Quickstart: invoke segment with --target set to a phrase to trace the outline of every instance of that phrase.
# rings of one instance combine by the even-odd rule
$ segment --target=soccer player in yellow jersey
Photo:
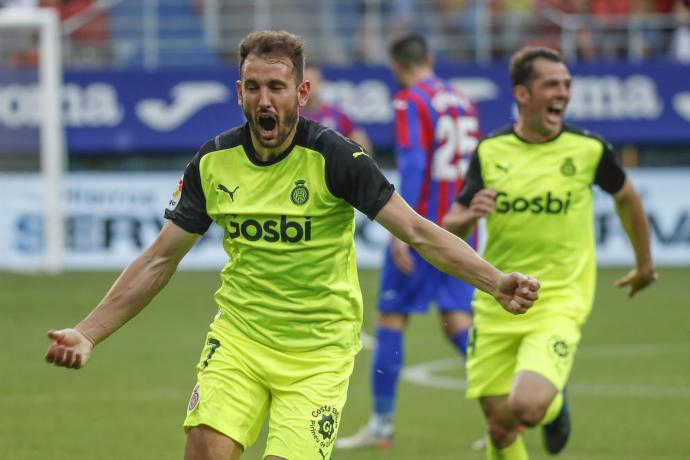
[[[461,236],[467,235],[481,217],[487,220],[487,241],[484,257],[501,270],[524,270],[536,275],[541,283],[539,306],[522,316],[512,316],[500,311],[489,296],[477,291],[473,302],[475,325],[469,339],[467,368],[468,376],[467,397],[478,398],[485,416],[488,433],[487,459],[528,459],[520,433],[521,427],[543,426],[545,448],[554,455],[563,449],[570,432],[569,411],[563,392],[580,338],[581,328],[591,310],[595,285],[594,231],[591,187],[594,183],[613,196],[619,217],[634,249],[637,266],[616,284],[629,287],[630,296],[652,283],[656,277],[650,251],[648,223],[639,196],[614,159],[610,146],[598,137],[563,124],[563,116],[570,97],[571,77],[559,54],[551,49],[528,47],[516,52],[510,64],[513,92],[519,111],[518,121],[481,141],[470,163],[464,186],[443,223],[444,227]]]
[[[492,294],[504,308],[516,314],[525,313],[537,297],[538,281],[518,273],[504,274],[482,259],[460,239],[417,215],[397,194],[361,146],[318,123],[299,117],[298,111],[309,98],[310,82],[303,79],[304,57],[302,39],[287,32],[264,31],[250,34],[240,44],[240,79],[236,84],[238,99],[248,122],[217,136],[202,146],[188,165],[165,213],[167,220],[156,240],[124,270],[100,303],[74,328],[48,331],[52,342],[46,355],[47,361],[63,367],[80,368],[87,364],[94,347],[140,312],[167,283],[183,257],[214,221],[224,229],[223,247],[229,256],[215,298],[219,311],[212,323],[197,368],[197,383],[190,398],[185,423],[187,460],[237,459],[256,440],[265,418],[270,417],[265,459],[322,460],[329,458],[336,437],[355,355],[360,348],[359,335],[362,319],[362,302],[357,277],[354,242],[354,208],[359,209],[441,268]]]

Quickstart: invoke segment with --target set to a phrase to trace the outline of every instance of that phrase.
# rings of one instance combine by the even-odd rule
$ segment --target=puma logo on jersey
[[[358,158],[360,156],[364,155],[368,157],[369,155],[365,152],[363,150],[359,150],[361,151],[355,152],[353,154],[353,158]]]
[[[231,191],[226,188],[222,183],[217,186],[217,190],[222,191],[228,194],[232,202],[234,202],[234,195],[237,190],[238,190],[239,186],[236,186],[234,190]]]
[[[505,166],[498,163],[495,163],[495,168],[507,174],[508,172],[508,167]]]

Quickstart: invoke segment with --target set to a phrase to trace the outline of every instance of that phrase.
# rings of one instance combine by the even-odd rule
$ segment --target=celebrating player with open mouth
[[[506,274],[494,268],[457,237],[419,216],[406,204],[360,146],[328,128],[297,116],[309,97],[310,81],[303,80],[304,58],[302,39],[286,32],[263,31],[250,34],[240,44],[240,79],[237,83],[238,98],[248,122],[221,134],[203,145],[186,168],[182,182],[171,199],[164,216],[168,219],[154,243],[127,267],[97,307],[74,328],[49,331],[52,343],[46,355],[47,362],[78,369],[88,362],[93,348],[142,310],[167,283],[185,255],[214,222],[226,230],[223,245],[229,259],[221,273],[222,285],[215,295],[219,310],[212,323],[197,368],[197,382],[191,397],[184,426],[187,433],[185,459],[236,459],[256,440],[265,418],[270,417],[265,459],[329,459],[340,422],[355,354],[359,351],[362,311],[353,238],[356,207],[441,269],[486,291],[511,313],[524,314],[537,298],[538,281],[518,273]]]
[[[545,448],[554,455],[563,449],[570,433],[569,412],[564,390],[581,335],[581,329],[592,307],[596,272],[591,185],[596,184],[614,197],[618,214],[635,250],[636,268],[618,282],[620,286],[630,286],[630,296],[654,281],[656,276],[650,252],[649,227],[638,195],[614,159],[610,146],[602,140],[588,133],[563,124],[563,115],[570,97],[570,73],[558,53],[550,49],[526,47],[514,54],[510,66],[514,97],[520,110],[517,122],[484,139],[471,161],[465,184],[443,225],[458,235],[466,235],[480,218],[486,218],[488,238],[483,256],[502,270],[525,270],[537,275],[542,284],[539,307],[520,317],[503,314],[490,296],[477,291],[473,304],[475,323],[468,348],[468,398],[478,398],[485,416],[490,441],[487,446],[489,459],[523,460],[528,457],[520,433],[521,427],[543,425]]]

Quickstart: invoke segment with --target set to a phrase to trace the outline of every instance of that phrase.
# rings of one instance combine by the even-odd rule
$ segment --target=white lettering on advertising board
[[[179,180],[178,173],[128,173],[69,173],[65,179],[66,269],[121,269],[154,240],[164,221],[163,211]],[[629,176],[642,196],[651,223],[653,256],[657,265],[690,265],[690,195],[678,192],[685,190],[690,179],[690,170],[631,170]],[[31,173],[12,174],[2,173],[0,179],[4,202],[3,218],[0,222],[0,269],[35,270],[41,266],[43,243],[42,191],[40,177]],[[600,265],[631,265],[634,261],[630,245],[618,221],[612,199],[595,187],[595,223],[597,239],[597,257]],[[389,236],[381,226],[358,213],[356,235],[358,263],[362,267],[380,267]],[[222,229],[214,224],[183,261],[182,269],[218,269],[228,260],[221,246]],[[391,181],[396,182],[397,174],[393,171],[385,171]]]
[[[94,82],[84,86],[72,83],[62,86],[62,102],[64,121],[68,127],[112,127],[120,124],[124,116],[125,109],[118,99],[117,90],[111,84],[100,82]],[[10,128],[38,127],[41,121],[40,99],[39,89],[36,84],[18,84],[0,85],[0,123]]]

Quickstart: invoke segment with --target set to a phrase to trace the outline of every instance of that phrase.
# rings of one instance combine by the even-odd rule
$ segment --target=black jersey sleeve
[[[611,147],[609,144],[602,142],[604,149],[595,173],[594,183],[596,184],[609,194],[614,194],[621,190],[626,179],[626,175],[623,169],[616,161]]]
[[[485,187],[481,173],[481,168],[478,151],[471,158],[468,170],[465,176],[463,186],[455,201],[467,207],[469,207],[472,200],[475,194]]]
[[[199,164],[202,155],[200,151],[193,158],[186,167],[177,192],[179,195],[172,198],[167,209],[165,211],[165,218],[170,220],[183,229],[191,233],[204,234],[208,229],[212,222],[206,211],[206,200],[201,183]]]
[[[367,155],[359,145],[354,142],[336,135],[341,138],[327,140],[324,144],[326,163],[327,186],[333,195],[343,199],[371,219],[375,218],[378,213],[390,199],[394,191],[394,187],[385,177],[372,158]],[[334,136],[330,132],[326,136]]]

